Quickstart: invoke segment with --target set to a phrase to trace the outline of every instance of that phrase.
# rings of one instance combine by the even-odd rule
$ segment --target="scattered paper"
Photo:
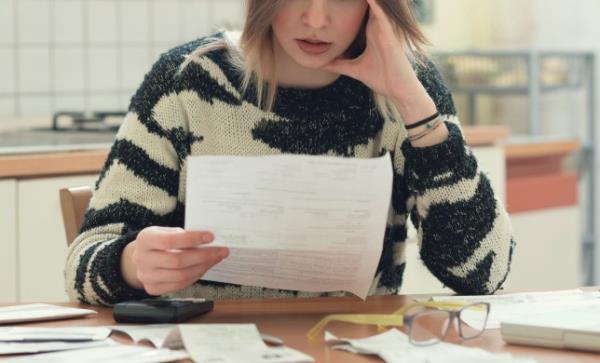
[[[108,326],[107,328],[113,331],[122,333],[128,336],[136,343],[146,341],[150,343],[157,348],[162,348],[179,349],[183,348],[183,342],[177,336],[175,338],[168,339],[170,334],[179,327],[174,324],[153,324],[151,325],[122,325]]]
[[[0,307],[0,324],[4,324],[26,322],[48,320],[62,319],[78,317],[82,317],[87,315],[98,314],[92,310],[75,308],[46,304],[26,304],[23,305]]]
[[[513,358],[511,354],[494,354],[478,348],[470,348],[444,342],[440,342],[429,346],[416,346],[410,343],[407,335],[396,329],[391,329],[383,333],[363,339],[341,339],[328,332],[325,333],[325,339],[333,349],[344,350],[356,354],[377,355],[387,363],[445,363],[449,362],[466,363],[534,363],[534,360]]]
[[[281,289],[319,292],[332,291],[349,291],[364,299],[367,295],[381,254],[392,189],[392,169],[389,155],[371,159],[343,158],[286,154],[260,157],[207,156],[189,157],[188,162],[186,214],[185,229],[213,231],[216,240],[210,246],[228,246],[231,255],[206,273],[203,279],[222,282]]]
[[[34,341],[38,342],[47,341],[90,341],[107,339],[111,332],[111,329],[100,327],[54,327],[50,328],[42,327],[0,327],[0,342],[29,342]]]
[[[61,352],[32,355],[5,360],[2,362],[29,363],[78,363],[82,362],[91,363],[103,363],[107,362],[116,363],[156,363],[169,362],[189,358],[188,353],[181,351],[175,351],[167,349],[156,349],[147,347],[131,345],[115,344],[109,346],[87,349],[81,349]]]
[[[490,303],[490,312],[487,323],[486,329],[499,329],[501,321],[509,320],[517,316],[528,315],[534,312],[538,313],[547,312],[563,311],[577,306],[583,303],[598,302],[600,305],[600,292],[596,291],[586,291],[575,289],[573,290],[567,290],[548,292],[522,293],[495,295],[469,296],[440,296],[431,298],[435,301],[463,301],[467,303],[478,302],[486,302]],[[468,324],[472,326],[483,326],[482,315],[465,311],[463,314],[463,320]]]
[[[180,349],[184,348],[183,342],[179,331],[177,331],[179,326],[171,324],[157,324],[153,325],[118,325],[105,327],[111,330],[117,332],[127,335],[136,343],[146,341],[150,343],[157,348],[161,348]],[[269,335],[260,332],[260,336],[263,341],[272,345],[284,345],[284,342],[280,338]]]
[[[54,342],[0,342],[0,355],[26,354],[35,353],[39,353],[61,351],[90,348],[112,345],[112,340],[105,340],[103,341],[71,342],[52,341]]]
[[[299,351],[286,347],[269,347],[263,341],[255,325],[251,324],[188,324],[179,326],[179,331],[187,351],[196,363],[232,363],[237,362],[268,363],[291,363],[314,362],[313,358]]]

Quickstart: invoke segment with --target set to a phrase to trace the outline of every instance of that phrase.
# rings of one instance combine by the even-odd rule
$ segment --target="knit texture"
[[[143,228],[154,225],[184,227],[186,160],[189,155],[268,155],[286,153],[371,158],[391,152],[394,172],[392,199],[381,257],[369,294],[396,294],[400,289],[405,268],[405,246],[408,217],[417,228],[421,259],[430,271],[447,286],[460,293],[473,294],[491,294],[503,284],[508,272],[514,243],[508,216],[463,138],[452,98],[435,66],[430,61],[414,66],[419,78],[434,101],[449,132],[449,138],[440,144],[423,148],[412,148],[402,121],[385,121],[377,112],[369,89],[359,81],[343,76],[325,87],[309,90],[280,87],[272,113],[258,108],[254,90],[241,94],[240,73],[229,62],[226,49],[215,50],[195,59],[181,72],[177,72],[186,56],[199,46],[222,38],[222,33],[182,45],[162,55],[152,68],[131,100],[129,110],[99,178],[79,236],[69,248],[66,265],[66,289],[72,300],[109,306],[121,301],[149,297],[144,291],[131,288],[124,282],[120,269],[120,258],[123,250]],[[204,297],[209,299],[339,295],[343,292],[314,293],[225,284],[200,280],[190,288],[170,295]]]

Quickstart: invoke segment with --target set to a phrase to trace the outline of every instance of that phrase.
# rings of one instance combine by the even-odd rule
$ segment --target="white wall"
[[[424,25],[423,29],[435,49],[462,49],[483,46],[489,43],[489,39],[492,29],[488,24],[487,20],[491,17],[493,8],[493,1],[470,0],[446,0],[442,1],[434,1],[434,17],[432,23]]]

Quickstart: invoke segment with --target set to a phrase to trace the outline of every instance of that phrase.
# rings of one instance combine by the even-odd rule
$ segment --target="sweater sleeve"
[[[126,245],[136,239],[138,233],[146,227],[154,225],[167,226],[181,226],[183,219],[183,204],[178,198],[180,168],[181,162],[186,154],[184,139],[186,134],[181,121],[184,117],[177,101],[177,95],[170,90],[179,62],[177,58],[166,53],[154,65],[131,100],[130,107],[95,186],[93,195],[79,235],[68,250],[65,271],[66,290],[71,300],[109,306],[124,300],[144,298],[148,296],[144,291],[134,289],[127,285],[122,276],[120,266],[121,254]]]
[[[404,173],[408,189],[414,200],[410,212],[412,221],[417,229],[421,258],[429,270],[445,285],[462,294],[490,294],[500,288],[506,279],[509,270],[514,243],[509,217],[501,201],[497,199],[486,174],[481,170],[473,153],[465,143],[451,95],[434,65],[428,61],[427,66],[418,70],[419,78],[434,101],[449,131],[449,138],[438,145],[415,149],[407,139],[399,140],[401,152],[405,156]]]

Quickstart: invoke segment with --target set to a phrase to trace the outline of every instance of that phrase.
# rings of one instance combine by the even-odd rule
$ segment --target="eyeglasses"
[[[482,302],[465,305],[457,309],[439,308],[434,308],[426,306],[418,305],[410,307],[404,312],[404,323],[407,327],[409,340],[413,345],[425,346],[435,344],[445,339],[448,335],[452,327],[454,327],[460,338],[466,340],[474,339],[482,335],[486,327],[489,314],[490,304]]]
[[[361,324],[377,325],[380,330],[389,326],[407,326],[409,340],[413,345],[425,346],[437,343],[445,339],[448,335],[452,326],[456,329],[459,337],[466,340],[475,339],[483,334],[488,320],[490,305],[485,302],[466,304],[453,301],[451,302],[437,301],[439,302],[418,302],[409,304],[391,314],[336,314],[326,316],[311,329],[308,334],[309,339],[313,340],[322,329],[331,321],[340,321]]]

